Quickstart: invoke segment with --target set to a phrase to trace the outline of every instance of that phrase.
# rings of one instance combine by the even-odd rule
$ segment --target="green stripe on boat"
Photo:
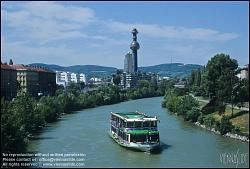
[[[126,133],[131,134],[158,134],[159,132],[159,131],[145,130],[130,130]]]

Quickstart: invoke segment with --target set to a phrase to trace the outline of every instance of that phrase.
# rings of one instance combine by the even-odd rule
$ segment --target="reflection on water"
[[[244,143],[240,141],[226,138],[200,128],[190,123],[185,122],[180,118],[169,114],[165,109],[161,108],[162,97],[156,97],[125,102],[113,105],[109,105],[100,107],[83,110],[75,113],[63,116],[61,121],[51,124],[35,139],[31,141],[28,147],[28,151],[32,151],[45,153],[52,152],[50,153],[59,152],[57,153],[77,152],[86,154],[86,167],[235,167],[235,164],[225,164],[220,161],[220,154],[227,152],[234,152],[238,150],[242,153],[249,153],[249,143]],[[159,152],[150,154],[139,152],[129,150],[120,146],[111,139],[106,132],[109,130],[109,120],[110,112],[127,112],[136,110],[141,111],[153,116],[157,116],[160,120],[158,127],[160,132],[161,148]],[[240,167],[249,167],[249,162],[238,165]]]

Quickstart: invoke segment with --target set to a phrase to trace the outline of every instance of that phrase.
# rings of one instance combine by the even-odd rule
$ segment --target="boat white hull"
[[[160,148],[160,143],[137,143],[129,142],[131,143],[126,143],[122,140],[119,139],[116,135],[109,132],[110,137],[115,141],[121,146],[131,149],[138,150],[136,151],[150,152],[156,150]]]

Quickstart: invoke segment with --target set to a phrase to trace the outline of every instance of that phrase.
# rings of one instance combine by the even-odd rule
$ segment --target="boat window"
[[[127,122],[127,126],[128,128],[133,127],[133,122]]]
[[[111,115],[111,120],[116,121],[116,117],[113,115]]]
[[[149,139],[147,140],[152,141],[159,141],[159,134],[152,134],[148,136]]]
[[[111,130],[116,133],[116,127],[115,129],[112,125],[111,127]]]
[[[142,126],[142,122],[135,122],[135,127],[137,128]]]
[[[150,127],[150,121],[147,121],[143,123],[143,127]]]
[[[137,134],[133,135],[131,133],[130,140],[132,142],[146,142],[147,140],[146,135],[141,134]]]
[[[158,122],[155,121],[151,122],[151,127],[157,127],[157,123]]]

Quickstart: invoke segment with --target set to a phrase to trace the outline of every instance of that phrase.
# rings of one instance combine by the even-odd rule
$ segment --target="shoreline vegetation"
[[[6,153],[10,152],[11,153],[25,152],[29,140],[33,138],[35,134],[39,132],[49,123],[55,122],[64,114],[68,114],[75,111],[96,107],[104,105],[109,105],[130,100],[160,96],[164,95],[166,86],[168,86],[169,81],[163,81],[158,84],[155,82],[143,81],[139,81],[138,87],[133,89],[122,90],[116,85],[101,86],[96,90],[86,92],[82,92],[82,88],[79,84],[71,83],[65,90],[59,89],[56,91],[55,96],[43,96],[39,98],[35,98],[27,93],[19,92],[16,98],[11,101],[7,101],[1,98],[1,151]],[[175,78],[170,83],[175,83]]]
[[[240,135],[235,133],[231,133],[229,132],[224,135],[223,136],[231,138],[236,139],[247,142],[249,142],[249,138],[248,138],[245,136]],[[214,128],[209,128],[204,125],[200,124],[199,122],[195,122],[194,124],[200,127],[215,133],[221,135],[221,133],[217,130]]]
[[[193,96],[187,95],[174,96],[173,93],[177,92],[178,90],[182,90],[183,89],[178,89],[173,87],[173,88],[168,90],[167,94],[165,95],[161,106],[167,108],[170,112],[171,113],[176,115],[177,116],[182,116],[185,121],[190,122],[200,127],[220,135],[240,140],[245,142],[249,142],[249,134],[247,133],[243,133],[240,129],[240,127],[232,124],[231,120],[242,115],[249,114],[249,111],[240,111],[232,116],[221,115],[221,116],[220,120],[216,119],[211,115],[204,115],[201,111],[204,105],[201,105]],[[201,106],[201,108],[198,107]]]
[[[210,59],[204,68],[193,71],[190,76],[187,77],[184,88],[178,88],[173,86],[167,89],[161,106],[167,108],[170,112],[183,117],[185,121],[190,121],[196,125],[211,131],[217,134],[220,134],[226,137],[234,138],[243,141],[249,142],[249,108],[243,107],[245,103],[249,103],[249,79],[241,79],[236,76],[240,71],[237,61],[224,54],[218,54]]]
[[[96,90],[83,92],[84,87],[79,84],[71,83],[65,90],[61,89],[57,90],[54,96],[44,96],[37,98],[32,97],[27,93],[18,92],[17,97],[11,101],[7,101],[1,98],[1,151],[7,153],[16,153],[25,152],[27,144],[34,134],[38,133],[48,124],[56,121],[64,114],[68,114],[75,111],[105,105],[109,105],[126,101],[144,98],[160,96],[164,96],[162,107],[166,107],[169,111],[183,117],[185,121],[189,121],[201,127],[214,131],[215,133],[249,142],[249,111],[243,110],[237,111],[235,107],[242,107],[243,103],[249,102],[249,79],[238,79],[236,75],[238,71],[238,65],[236,60],[232,59],[227,55],[221,54],[217,54],[212,58],[204,68],[193,71],[190,76],[181,80],[184,84],[184,88],[175,87],[175,85],[180,79],[175,78],[168,80],[161,81],[160,83],[145,81],[140,81],[137,88],[122,90],[116,85],[101,86]],[[194,97],[199,97],[206,98],[207,102],[200,102]],[[231,104],[231,108],[225,105]]]

